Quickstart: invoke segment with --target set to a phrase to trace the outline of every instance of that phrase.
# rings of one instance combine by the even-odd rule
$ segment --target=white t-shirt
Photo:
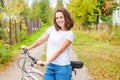
[[[54,56],[55,51],[57,50],[64,39],[67,39],[71,41],[72,42],[74,38],[73,32],[71,30],[67,31],[61,31],[63,30],[56,31],[55,27],[53,26],[49,28],[48,27],[47,32],[49,35],[47,46],[47,59],[49,59],[53,54]],[[64,49],[66,50],[62,52],[64,53],[62,53],[53,61],[51,63],[59,65],[65,65],[70,64],[70,56],[69,58],[70,45],[66,48],[68,49]]]

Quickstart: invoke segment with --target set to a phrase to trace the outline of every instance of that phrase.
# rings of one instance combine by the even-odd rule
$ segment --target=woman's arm
[[[41,64],[41,63],[45,65],[49,64],[50,63],[60,55],[71,43],[71,41],[67,39],[65,39],[60,46],[57,51],[56,51],[54,55],[52,55],[52,57],[46,61],[45,62],[39,61],[38,60],[37,64]]]
[[[43,43],[47,40],[48,40],[49,34],[47,32],[45,33],[36,41],[29,47],[28,46],[28,50],[32,50],[31,49],[36,47]]]

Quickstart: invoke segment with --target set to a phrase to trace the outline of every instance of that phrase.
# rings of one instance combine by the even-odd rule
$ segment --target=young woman
[[[73,20],[70,15],[70,14],[66,9],[62,8],[59,9],[58,8],[54,14],[54,25],[48,28],[46,32],[43,36],[38,39],[35,43],[28,47],[27,46],[28,50],[29,50],[36,47],[40,45],[46,41],[48,41],[47,44],[47,52],[46,57],[47,55],[47,60],[45,61],[37,61],[37,64],[42,64],[46,65],[46,70],[43,80],[71,80],[72,71],[70,63],[69,50],[70,52],[70,45],[72,42],[74,38],[73,32],[71,31],[71,27],[72,28],[74,24]]]

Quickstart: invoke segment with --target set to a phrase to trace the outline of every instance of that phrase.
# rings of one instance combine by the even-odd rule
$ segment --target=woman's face
[[[64,16],[62,12],[57,12],[55,15],[56,23],[57,23],[60,28],[61,26],[61,28],[65,26],[65,20]]]

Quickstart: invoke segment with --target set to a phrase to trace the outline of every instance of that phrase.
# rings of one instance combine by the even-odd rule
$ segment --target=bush
[[[0,63],[2,64],[9,60],[10,60],[10,59],[12,55],[12,47],[8,44],[3,44],[2,40],[0,40]]]
[[[27,28],[23,23],[21,33],[19,37],[20,41],[23,41],[27,39],[29,35],[28,36],[27,29]]]

